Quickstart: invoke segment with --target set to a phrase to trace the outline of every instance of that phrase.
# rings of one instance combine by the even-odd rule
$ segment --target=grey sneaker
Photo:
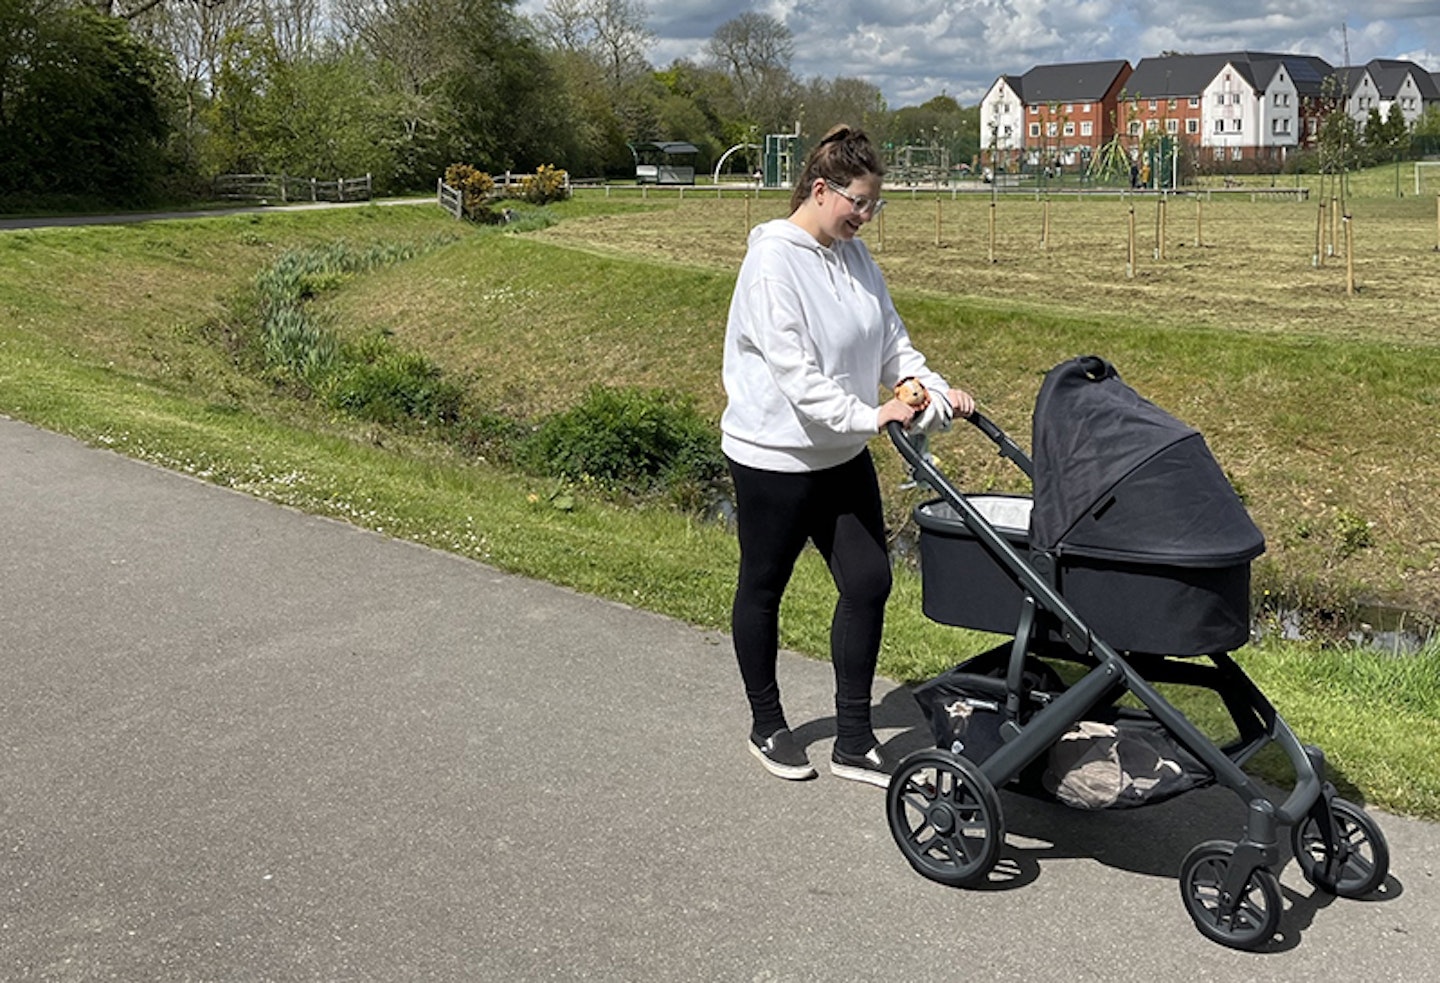
[[[800,781],[817,778],[817,773],[810,763],[802,748],[798,746],[789,730],[782,728],[763,740],[753,731],[746,745],[750,751],[770,773],[785,780]]]
[[[883,788],[888,788],[894,767],[883,754],[878,744],[863,755],[855,755],[847,754],[836,749],[832,751],[830,770],[836,777],[868,783]]]

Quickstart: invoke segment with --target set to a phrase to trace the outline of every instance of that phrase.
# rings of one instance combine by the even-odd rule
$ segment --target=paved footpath
[[[770,779],[742,749],[745,716],[727,637],[250,498],[0,418],[0,980],[11,981],[531,981],[550,980],[1267,981],[1440,979],[1440,827],[1381,815],[1395,858],[1383,900],[1338,901],[1316,893],[1287,865],[1282,939],[1267,953],[1238,953],[1208,942],[1189,924],[1175,879],[1183,854],[1201,839],[1238,835],[1241,811],[1231,794],[1210,789],[1138,813],[1093,815],[1003,794],[1008,840],[1001,882],[982,892],[943,888],[913,873],[889,838],[881,791],[829,777],[798,785]],[[785,655],[781,675],[793,722],[818,764],[833,738],[828,666]],[[883,735],[919,747],[919,714],[906,691],[878,686]]]

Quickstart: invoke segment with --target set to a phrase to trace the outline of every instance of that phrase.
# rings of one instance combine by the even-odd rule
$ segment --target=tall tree
[[[168,133],[167,66],[162,55],[131,32],[126,24],[86,9],[58,8],[33,0],[12,0],[0,6],[0,195],[88,196],[119,203],[142,200],[154,192],[168,165],[165,146]]]
[[[735,115],[767,132],[792,123],[799,107],[798,86],[790,70],[794,49],[793,35],[787,26],[773,16],[748,11],[718,27],[704,47],[711,64],[725,72],[731,81],[735,102]]]

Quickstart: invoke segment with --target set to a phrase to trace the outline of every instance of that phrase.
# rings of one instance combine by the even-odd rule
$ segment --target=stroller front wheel
[[[915,870],[926,878],[951,886],[966,886],[983,881],[998,861],[1004,838],[1003,822],[998,793],[980,769],[966,758],[941,749],[926,749],[903,758],[892,777],[887,794],[887,813],[890,829],[898,847]]]
[[[1241,950],[1255,949],[1270,941],[1278,929],[1282,911],[1281,891],[1278,878],[1269,868],[1257,867],[1249,874],[1238,894],[1231,896],[1226,885],[1236,846],[1228,841],[1215,840],[1199,844],[1185,857],[1180,876],[1180,887],[1186,908],[1199,931],[1212,941]]]
[[[1388,876],[1389,858],[1388,844],[1377,823],[1360,807],[1343,798],[1331,798],[1329,805],[1333,823],[1333,843],[1327,843],[1321,824],[1312,814],[1292,828],[1292,845],[1297,861],[1306,880],[1317,887],[1347,899],[1363,898],[1378,889]]]

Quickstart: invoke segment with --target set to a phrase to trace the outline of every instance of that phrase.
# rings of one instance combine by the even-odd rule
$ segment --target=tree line
[[[449,165],[459,162],[496,174],[554,164],[578,177],[634,175],[634,143],[685,140],[700,149],[696,167],[706,173],[733,145],[762,143],[768,133],[817,134],[839,120],[866,127],[880,142],[927,147],[951,161],[970,161],[979,151],[978,111],[942,94],[922,105],[890,110],[877,86],[855,77],[801,78],[790,68],[795,48],[790,30],[774,17],[749,11],[717,28],[699,57],[656,68],[645,60],[651,36],[643,0],[550,0],[537,17],[521,16],[514,0],[0,0],[0,206],[7,208],[140,204],[203,195],[215,174],[270,173],[329,179],[370,174],[377,194],[429,189]],[[755,157],[736,154],[737,169],[754,168]]]

